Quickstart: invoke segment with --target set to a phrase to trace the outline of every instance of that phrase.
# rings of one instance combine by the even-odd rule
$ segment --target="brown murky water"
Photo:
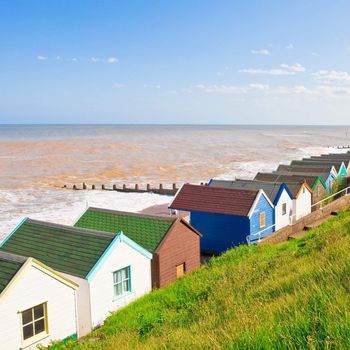
[[[109,185],[113,183],[120,184],[164,184],[206,181],[213,177],[228,178],[253,176],[258,171],[271,171],[280,163],[312,154],[318,154],[332,151],[328,146],[350,144],[350,128],[338,127],[198,126],[67,126],[0,126],[0,237],[8,232],[18,221],[24,215],[56,222],[72,223],[87,204],[124,210],[138,211],[154,204],[163,204],[168,202],[171,198],[149,194],[130,194],[96,191],[74,192],[60,189],[63,184],[79,184],[83,182]]]

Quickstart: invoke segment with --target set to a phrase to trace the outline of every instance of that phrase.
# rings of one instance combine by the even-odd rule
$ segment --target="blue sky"
[[[350,108],[350,2],[346,0],[295,0],[291,1],[265,0],[208,1],[204,0],[149,1],[65,0],[0,0],[0,123],[216,123],[263,124],[349,124]]]

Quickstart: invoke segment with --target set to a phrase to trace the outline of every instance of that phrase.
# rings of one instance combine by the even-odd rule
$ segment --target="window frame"
[[[48,313],[48,302],[46,301],[41,303],[40,303],[33,306],[20,311],[18,311],[19,317],[20,318],[21,336],[22,347],[27,347],[36,343],[48,337],[49,336]],[[44,319],[44,330],[41,332],[35,334],[35,322],[39,321]],[[29,325],[33,325],[33,335],[25,339],[24,336],[24,327]],[[24,312],[28,311],[31,310],[32,314],[32,318],[31,322],[23,323],[23,316]],[[43,316],[41,317],[35,318],[34,311],[35,308],[42,305],[43,305]]]
[[[121,298],[132,293],[131,273],[131,265],[127,266],[119,269],[112,272],[113,290],[113,300],[116,300]],[[117,285],[121,285],[121,287],[122,293],[117,295],[116,292],[116,287]],[[121,280],[117,282],[116,283],[115,276],[116,276],[119,271],[121,274]],[[128,278],[123,278],[123,270],[125,270],[126,268],[128,272]],[[123,286],[125,281],[127,281],[127,291],[126,289],[125,291]]]
[[[265,211],[263,211],[259,213],[259,226],[260,228],[264,228],[266,225],[266,215]],[[263,224],[262,226],[262,222],[263,220]]]
[[[287,203],[282,203],[282,216],[286,215],[287,213]]]

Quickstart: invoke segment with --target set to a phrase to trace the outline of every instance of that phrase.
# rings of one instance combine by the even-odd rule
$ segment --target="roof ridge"
[[[26,262],[28,259],[28,257],[26,257],[19,255],[7,252],[0,250],[0,259],[11,261],[15,262],[22,263]]]
[[[244,191],[251,192],[257,192],[260,190],[250,189],[246,189],[228,188],[216,187],[212,186],[200,185],[189,184],[185,184],[184,186],[188,186],[200,188],[207,188],[212,190],[223,191],[231,191],[240,192]],[[230,182],[234,182],[229,180],[228,180]]]
[[[124,211],[120,211],[111,209],[94,207],[88,207],[87,211],[90,210],[94,211],[110,213],[119,214],[130,216],[132,216],[148,218],[160,220],[168,221],[172,222],[176,220],[176,218],[162,216],[145,214],[141,213],[137,213]]]
[[[82,228],[73,226],[65,225],[54,223],[39,220],[31,219],[30,218],[24,223],[32,223],[48,227],[59,228],[64,228],[78,233],[87,234],[95,236],[102,237],[111,238],[111,235],[113,235],[113,233],[108,232],[89,229]],[[116,231],[115,235],[118,233]]]

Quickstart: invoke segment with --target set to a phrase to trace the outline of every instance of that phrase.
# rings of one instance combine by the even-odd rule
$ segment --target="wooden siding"
[[[312,204],[314,204],[322,200],[325,194],[326,194],[326,190],[320,181],[318,181],[316,186],[314,188],[312,194]],[[312,207],[312,211],[316,211],[315,210],[320,208],[320,203],[319,205]]]
[[[274,210],[275,214],[275,230],[279,230],[281,228],[290,224],[291,222],[290,216],[292,215],[293,211],[293,200],[290,196],[284,188],[279,199],[275,206]],[[285,212],[283,215],[283,204],[285,204]]]
[[[275,220],[274,215],[275,217],[274,209],[263,195],[261,195],[258,202],[255,207],[252,215],[250,221],[250,236],[251,242],[257,241],[258,237],[254,234],[263,230],[269,228],[261,233],[261,238],[265,237],[274,232],[274,227],[270,227],[275,224]],[[260,214],[265,211],[265,226],[260,228]]]
[[[20,312],[45,302],[47,303],[47,313],[49,334],[37,342],[47,346],[53,340],[58,340],[63,339],[73,334],[77,333],[76,322],[76,305],[75,290],[71,288],[33,266],[30,266],[19,278],[11,290],[2,301],[0,307],[0,317],[3,327],[0,328],[1,349],[7,350],[16,349],[22,349],[22,332],[21,327]],[[32,349],[37,348],[33,344]]]
[[[91,311],[92,327],[94,328],[102,324],[105,319],[109,316],[110,312],[117,310],[122,307],[139,298],[151,290],[151,260],[124,242],[120,242],[113,250],[95,274],[90,282],[90,295]],[[114,297],[113,272],[129,266],[130,266],[131,286],[131,292],[120,297]]]
[[[177,221],[173,226],[166,236],[157,250],[152,264],[153,282],[153,286],[157,288],[162,288],[173,282],[177,279],[176,270],[176,266],[185,263],[185,274],[199,268],[200,264],[200,236],[183,223],[181,221]]]
[[[199,212],[192,211],[190,214],[190,224],[197,229],[203,236],[201,239],[201,251],[205,253],[210,253],[219,254],[235,246],[247,243],[246,238],[250,233],[250,229],[249,218],[246,216],[242,216],[222,214]]]

